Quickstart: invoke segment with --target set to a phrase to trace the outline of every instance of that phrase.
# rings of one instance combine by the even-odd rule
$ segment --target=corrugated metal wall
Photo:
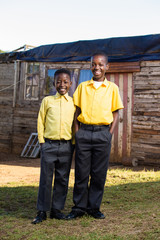
[[[112,82],[113,82],[119,86],[120,94],[124,105],[124,109],[119,110],[119,121],[113,135],[112,141],[112,145],[110,161],[111,162],[121,163],[125,161],[129,161],[126,159],[129,159],[131,152],[131,145],[132,125],[132,112],[133,96],[132,91],[133,93],[133,86],[132,73],[115,73],[111,74],[107,74],[107,79]]]

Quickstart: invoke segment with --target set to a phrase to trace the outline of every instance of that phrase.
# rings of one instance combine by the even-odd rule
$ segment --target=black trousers
[[[37,204],[37,209],[41,211],[49,211],[51,206],[51,208],[60,210],[64,208],[64,206],[67,194],[68,188],[68,183],[71,164],[72,156],[72,148],[71,141],[52,141],[46,138],[46,142],[42,145],[41,152],[41,169],[39,189]],[[55,173],[52,200],[52,205],[51,202],[52,182],[53,180],[53,173]]]
[[[86,125],[82,124],[82,126],[76,134],[75,138],[76,140],[76,144],[75,167],[75,182],[73,195],[73,199],[75,206],[72,208],[78,211],[85,211],[88,209],[99,209],[101,204],[102,199],[108,166],[111,147],[111,140],[112,136],[109,130],[109,126],[100,126]]]

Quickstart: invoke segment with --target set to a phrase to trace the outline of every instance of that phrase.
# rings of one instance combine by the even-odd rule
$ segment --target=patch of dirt
[[[34,159],[22,158],[14,155],[4,154],[0,154],[0,181],[1,185],[6,184],[12,182],[26,182],[29,184],[33,182],[39,182],[40,170],[40,158],[36,159]]]
[[[37,182],[38,183],[39,182],[40,170],[40,158],[36,159],[23,158],[16,155],[6,154],[4,154],[0,153],[0,181],[1,185],[2,185],[13,182],[26,182],[29,184]],[[125,167],[122,165],[115,165],[111,164],[109,168],[130,168],[134,171],[149,170],[153,170],[153,169],[153,167],[145,166],[129,167]],[[74,167],[74,162],[73,160],[72,167],[73,169]],[[154,169],[155,170],[160,170],[158,169]]]

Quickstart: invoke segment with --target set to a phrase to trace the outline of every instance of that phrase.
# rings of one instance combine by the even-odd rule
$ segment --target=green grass
[[[62,240],[135,240],[156,240],[160,239],[160,171],[149,170],[133,171],[133,169],[115,168],[109,169],[102,203],[101,210],[106,216],[106,218],[102,220],[97,220],[86,215],[82,218],[70,221],[54,220],[48,219],[40,224],[36,225],[32,225],[31,222],[36,213],[36,204],[38,189],[38,182],[31,184],[27,184],[27,182],[11,183],[4,185],[0,185],[0,240],[45,240],[49,239]],[[64,211],[66,214],[71,210],[72,204],[72,196],[74,180],[74,174],[72,170],[71,174],[68,194],[66,204]]]

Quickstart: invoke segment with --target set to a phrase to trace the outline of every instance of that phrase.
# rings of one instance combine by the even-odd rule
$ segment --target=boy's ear
[[[55,87],[55,79],[53,82],[53,86]]]
[[[72,81],[70,81],[70,88],[72,85]]]

